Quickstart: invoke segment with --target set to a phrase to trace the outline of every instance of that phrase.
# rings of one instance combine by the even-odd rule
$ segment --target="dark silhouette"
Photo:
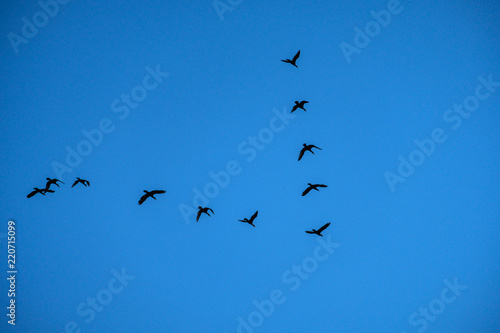
[[[295,104],[291,112],[292,113],[298,109],[299,108],[304,110],[305,111],[307,110],[304,108],[304,104],[309,103],[308,101],[301,101],[300,103],[297,101],[295,101]]]
[[[246,218],[242,219],[244,220],[239,220],[237,221],[248,223],[251,225],[255,227],[255,224],[254,226],[253,222],[257,216],[258,215],[258,211],[256,211],[249,220]]]
[[[53,184],[57,186],[58,188],[59,186],[57,182],[61,182],[63,184],[65,183],[60,180],[56,179],[46,178],[47,181],[45,189],[48,190],[49,190],[51,185]]]
[[[319,191],[318,188],[318,187],[322,187],[326,188],[327,186],[328,185],[318,184],[314,184],[308,183],[309,187],[304,190],[302,194],[302,196],[304,196],[312,190],[315,189],[313,190]]]
[[[298,66],[296,64],[296,60],[299,58],[300,54],[300,49],[293,58],[292,60],[288,59],[284,60],[280,60],[283,62],[288,63],[298,68]]]
[[[306,233],[311,234],[316,234],[322,237],[324,236],[320,233],[323,231],[331,224],[329,223],[327,223],[320,228],[321,229],[315,230],[317,229],[312,229],[312,231],[306,231]]]
[[[90,186],[90,184],[87,180],[81,179],[78,177],[77,176],[77,180],[73,183],[72,187],[73,187],[79,183],[81,183],[85,186],[88,187],[86,186]]]
[[[165,193],[167,192],[164,190],[156,190],[150,191],[144,190],[143,192],[147,193],[143,195],[140,199],[138,203],[140,205],[148,198],[150,197],[156,200],[155,196],[153,195]]]
[[[214,214],[213,210],[211,208],[207,207],[198,206],[199,212],[198,210],[196,221],[198,222],[199,219],[202,213],[204,213],[208,215],[209,216],[211,215],[207,212],[210,211],[211,211],[213,215]]]
[[[300,152],[298,160],[300,161],[303,156],[305,152],[305,151],[309,151],[313,154],[315,153],[312,150],[312,148],[316,148],[320,150],[322,150],[322,149],[314,145],[308,145],[304,143],[303,146],[303,147]]]
[[[44,189],[40,189],[35,187],[33,191],[27,195],[27,198],[31,198],[32,197],[36,194],[39,193],[43,195],[48,192],[50,193],[54,193],[54,191],[52,190]]]

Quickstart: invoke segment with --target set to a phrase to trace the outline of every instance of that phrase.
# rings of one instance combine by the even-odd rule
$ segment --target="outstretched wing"
[[[164,190],[154,190],[150,192],[152,195],[166,193],[166,191]]]
[[[290,60],[288,59],[284,60],[281,60],[281,61],[286,63],[290,63]]]
[[[305,148],[301,149],[298,159],[298,161],[300,161],[304,154],[305,150]]]
[[[309,188],[305,188],[307,189],[303,191],[302,196],[304,196],[311,191],[312,187],[307,187]]]
[[[292,109],[291,113],[292,113],[297,110],[298,106],[299,105],[294,105],[294,107]]]
[[[292,60],[292,62],[294,62],[299,58],[300,54],[300,49],[296,54]]]
[[[44,189],[42,193],[48,193],[46,192],[50,193],[54,193],[54,191],[49,189],[45,189],[45,191]]]
[[[78,184],[79,181],[77,180],[73,183],[72,187],[73,187],[77,184]]]
[[[210,208],[207,209],[212,212],[213,215],[214,213],[214,211]]]
[[[89,181],[85,180],[84,181],[84,182],[86,186],[90,186],[90,185]]]
[[[322,149],[314,145],[311,145],[311,148],[316,148],[320,150],[322,150]]]
[[[250,219],[250,222],[253,222],[256,217],[257,217],[258,213],[258,211],[256,211],[252,216]]]
[[[138,203],[140,205],[147,199],[149,195],[148,194],[144,194],[140,199]]]
[[[242,220],[238,220],[238,221],[246,223],[248,223],[248,221]]]
[[[318,231],[320,233],[327,228],[330,224],[331,223],[327,223],[321,227]]]
[[[309,234],[314,234],[314,232],[310,231],[304,231]]]
[[[35,190],[33,191],[27,195],[27,198],[30,198],[34,196],[34,195],[39,191]]]
[[[197,214],[197,215],[196,219],[197,223],[200,217],[202,212],[201,209],[200,209]]]
[[[65,183],[58,179],[55,179],[56,183],[58,181],[62,183],[62,184],[66,184]]]
[[[325,188],[328,186],[326,185],[320,184],[316,184],[317,187],[321,187]]]

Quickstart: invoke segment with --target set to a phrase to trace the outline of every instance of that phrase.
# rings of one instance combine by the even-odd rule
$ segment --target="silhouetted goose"
[[[147,193],[143,195],[140,199],[138,203],[140,205],[148,198],[150,197],[156,200],[155,196],[153,195],[165,193],[167,192],[163,190],[156,190],[150,191],[144,190],[143,192]]]
[[[305,152],[305,151],[309,151],[314,154],[314,151],[313,153],[312,148],[316,148],[320,150],[322,150],[322,149],[314,145],[308,145],[304,143],[303,146],[303,147],[300,152],[298,160],[300,161],[303,156]]]
[[[211,215],[207,212],[209,211],[213,213],[211,214],[214,214],[213,210],[211,208],[207,207],[198,206],[199,212],[198,210],[196,221],[198,222],[199,219],[202,213],[206,213],[209,217]]]
[[[36,194],[39,193],[43,195],[48,192],[50,193],[54,193],[54,191],[52,190],[44,189],[40,189],[35,187],[33,191],[27,195],[27,198],[31,198],[32,197]]]
[[[302,196],[304,196],[312,190],[315,189],[313,190],[319,191],[318,188],[318,187],[322,187],[326,188],[327,186],[328,185],[318,184],[314,184],[308,183],[309,187],[304,190],[302,194]]]
[[[292,113],[298,109],[299,108],[304,110],[305,111],[307,110],[304,108],[304,104],[309,103],[308,101],[301,101],[300,103],[297,101],[295,101],[295,105],[294,105],[292,110],[291,113]]]
[[[298,68],[298,66],[296,64],[296,60],[299,58],[300,54],[300,49],[293,58],[292,60],[288,59],[284,60],[280,60],[283,62],[288,63]]]
[[[65,183],[60,180],[56,179],[46,178],[47,181],[45,189],[48,190],[52,184],[56,185],[58,187],[60,186],[56,183],[59,182],[63,184]]]
[[[82,183],[85,187],[90,186],[90,183],[86,180],[82,179],[78,177],[77,176],[77,180],[73,183],[72,187],[73,187],[79,183]]]
[[[312,229],[312,231],[306,231],[306,233],[312,234],[316,234],[323,237],[324,236],[320,233],[323,231],[331,224],[329,223],[327,223],[320,228],[321,229],[315,230],[317,229]]]
[[[256,211],[252,216],[250,219],[250,220],[246,218],[242,219],[244,220],[239,220],[237,221],[248,223],[253,226],[255,227],[255,224],[254,226],[253,222],[257,216],[258,215],[258,211]]]

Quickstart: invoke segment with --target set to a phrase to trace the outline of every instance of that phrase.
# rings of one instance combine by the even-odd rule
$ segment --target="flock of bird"
[[[42,189],[35,187],[32,192],[27,195],[28,199],[39,193],[45,196],[46,193],[54,193],[55,191],[50,189],[51,185],[59,186],[58,182],[65,184],[61,180],[57,179],[46,178],[47,182],[45,188]],[[156,200],[155,195],[167,193],[165,190],[154,190],[150,191],[144,190],[144,194],[139,199],[138,204],[141,205],[149,198]],[[323,150],[315,145],[303,143],[303,147],[299,152],[298,162],[302,159],[306,151],[314,154],[313,148]],[[316,184],[308,183],[308,187],[303,191],[302,196],[307,195],[312,190],[320,191],[318,188],[326,188],[328,185],[320,184]],[[210,217],[210,213],[214,214],[214,212],[211,208],[207,207],[198,206],[198,211],[196,221],[198,222],[202,214],[206,214]],[[305,232],[309,234],[315,234],[319,236],[324,236],[320,233],[325,230],[331,223],[326,223],[317,230],[313,229]],[[291,111],[292,113],[298,109],[306,110],[304,107],[308,101],[296,101]],[[300,55],[300,49],[290,61],[290,59],[280,60],[283,62],[288,63],[298,68],[296,62]],[[258,210],[249,219],[245,218],[237,221],[247,223],[255,227],[254,222],[258,215]],[[83,184],[85,187],[90,186],[89,180],[82,179],[77,177],[72,186],[73,187],[79,183]]]

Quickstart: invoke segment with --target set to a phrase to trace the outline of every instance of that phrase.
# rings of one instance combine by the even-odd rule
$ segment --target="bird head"
[[[46,180],[52,180],[50,178],[46,178]]]
[[[202,206],[198,206],[198,209],[202,209]]]
[[[308,145],[305,143],[302,145],[305,147]]]
[[[312,184],[310,183],[307,184],[310,186],[312,186]]]

